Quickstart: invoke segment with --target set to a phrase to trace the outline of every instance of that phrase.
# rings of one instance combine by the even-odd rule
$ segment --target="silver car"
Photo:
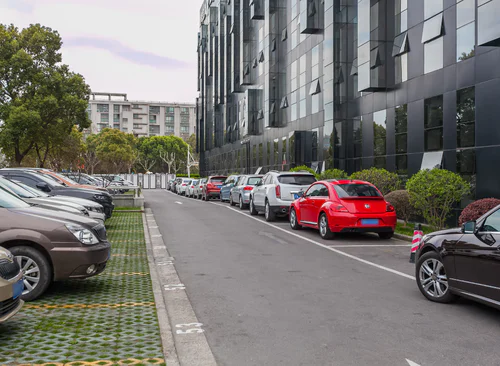
[[[188,186],[189,185],[191,184],[192,179],[188,178],[182,178],[181,182],[177,184],[176,188],[177,192],[177,194],[182,195],[186,195]]]
[[[198,199],[202,197],[202,191],[205,184],[206,184],[207,178],[201,178],[203,179],[199,179],[197,184],[195,185],[194,192],[194,198]]]
[[[195,188],[198,183],[198,180],[193,180],[188,186],[187,190],[186,191],[186,196],[194,198],[194,192]]]
[[[240,176],[235,186],[231,189],[229,202],[233,206],[238,204],[241,210],[248,206],[250,197],[250,192],[254,189],[255,185],[261,181],[263,175],[244,175]]]

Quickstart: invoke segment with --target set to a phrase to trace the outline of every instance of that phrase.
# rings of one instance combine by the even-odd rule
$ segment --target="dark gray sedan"
[[[250,193],[258,182],[260,182],[263,176],[264,175],[241,175],[238,180],[234,187],[231,189],[230,196],[229,200],[231,205],[239,205],[240,209],[244,209],[248,206],[250,197]]]

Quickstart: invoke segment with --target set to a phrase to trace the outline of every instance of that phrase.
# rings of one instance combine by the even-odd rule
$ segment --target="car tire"
[[[265,205],[265,218],[267,222],[272,222],[276,220],[276,215],[272,210],[268,200],[266,198]]]
[[[239,206],[240,210],[243,210],[245,207],[245,203],[244,205],[243,200],[240,194],[239,199]]]
[[[232,198],[232,194],[230,194],[230,201],[229,199],[230,206],[235,206],[235,204]]]
[[[382,233],[378,233],[380,239],[387,240],[391,239],[393,237],[394,233],[395,232],[380,232]]]
[[[249,208],[250,214],[256,216],[254,215],[258,215],[258,211],[256,209],[254,204],[253,197],[250,197]]]
[[[325,213],[322,213],[319,218],[319,222],[318,224],[319,228],[319,232],[322,239],[327,240],[333,239],[335,235],[330,229],[327,216]]]
[[[457,296],[449,291],[448,279],[444,265],[438,253],[433,250],[422,255],[418,260],[416,264],[416,279],[418,287],[422,294],[430,301],[441,303],[448,303],[456,300]],[[437,276],[436,273],[436,268],[437,270]]]
[[[298,224],[298,222],[296,212],[294,208],[292,207],[290,211],[289,219],[290,225],[293,230],[299,230],[303,227],[302,226]]]
[[[28,260],[34,261],[32,265],[28,268],[32,270],[38,268],[38,277],[31,276],[39,279],[32,291],[24,293],[21,297],[23,301],[31,301],[36,299],[44,293],[52,282],[53,270],[50,263],[42,253],[36,249],[26,246],[16,246],[9,249],[16,258],[22,269]],[[31,285],[34,282],[30,282],[29,278],[24,277],[25,289],[27,283]],[[33,271],[32,275],[37,273]]]

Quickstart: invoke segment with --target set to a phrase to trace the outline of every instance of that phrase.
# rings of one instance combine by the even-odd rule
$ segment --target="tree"
[[[95,168],[101,163],[97,155],[96,147],[97,141],[97,134],[88,136],[83,148],[83,156],[85,171],[89,174],[93,175]]]
[[[150,138],[156,155],[167,165],[170,173],[186,173],[186,166],[188,145],[182,138],[175,136],[154,136]]]
[[[410,219],[417,214],[417,210],[411,205],[410,200],[410,196],[407,190],[398,190],[391,192],[384,197],[388,202],[394,206],[398,219],[404,220],[404,226],[406,227]]]
[[[319,179],[321,180],[334,179],[346,179],[348,178],[348,174],[344,171],[339,169],[330,169],[325,171],[319,175]]]
[[[104,128],[95,138],[95,152],[98,159],[100,160],[103,170],[108,173],[122,173],[130,168],[131,164],[133,164],[135,156],[134,153],[134,140],[127,134],[117,129]]]
[[[157,162],[159,158],[159,156],[154,144],[150,137],[142,137],[138,139],[137,148],[137,164],[146,172],[150,171]]]
[[[396,173],[392,173],[384,169],[374,168],[372,168],[353,173],[351,176],[351,179],[360,180],[369,182],[377,187],[381,192],[384,196],[390,192],[398,189],[400,185],[400,179]]]
[[[295,167],[289,170],[292,172],[295,172],[306,171],[312,174],[317,178],[318,178],[318,176],[315,171],[311,168],[304,165],[299,166]]]
[[[410,203],[421,212],[425,220],[432,226],[438,229],[444,228],[447,219],[455,203],[459,202],[462,198],[470,192],[470,185],[462,178],[457,174],[450,171],[439,169],[434,169],[430,170],[421,170],[410,178],[406,184],[406,187],[410,196]]]
[[[20,31],[12,25],[8,26],[0,25],[0,119],[4,122],[0,129],[0,148],[19,166],[28,154],[34,150],[40,166],[44,166],[52,149],[61,144],[67,136],[71,134],[73,127],[77,126],[81,129],[91,126],[86,111],[90,90],[83,77],[70,71],[68,66],[63,64],[60,50],[62,42],[58,33],[49,28],[36,24]]]
[[[83,139],[83,134],[74,126],[73,129],[69,135],[65,136],[61,139],[61,143],[54,146],[48,155],[48,163],[51,168],[57,171],[67,168],[78,169],[84,162],[85,145]]]

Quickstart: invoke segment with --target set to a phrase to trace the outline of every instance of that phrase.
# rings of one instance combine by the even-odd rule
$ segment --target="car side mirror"
[[[36,187],[40,190],[44,191],[45,192],[50,192],[50,189],[47,183],[43,182],[40,182],[36,184]]]
[[[471,221],[464,223],[462,226],[462,233],[467,234],[476,234],[477,232],[477,225],[475,221]]]

